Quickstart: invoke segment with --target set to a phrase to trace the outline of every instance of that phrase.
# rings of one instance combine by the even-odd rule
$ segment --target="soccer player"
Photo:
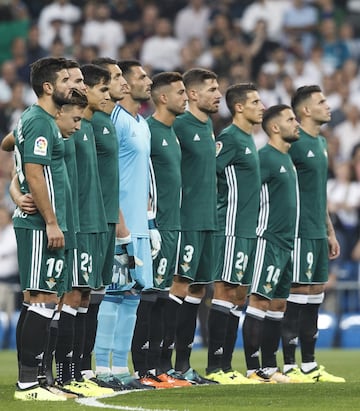
[[[151,179],[153,183],[151,189],[152,208],[162,240],[160,252],[153,262],[153,287],[149,290],[142,292],[137,314],[137,318],[132,343],[132,356],[134,367],[140,377],[145,378],[156,387],[166,387],[164,383],[169,383],[170,387],[192,385],[173,370],[171,366],[163,369],[160,364],[160,354],[162,338],[165,330],[175,320],[168,317],[163,308],[168,296],[168,291],[171,285],[175,271],[178,239],[180,228],[181,167],[181,152],[179,143],[172,126],[177,115],[184,113],[186,107],[187,97],[181,74],[176,72],[162,72],[152,78],[151,96],[155,107],[155,112],[147,119],[151,133]]]
[[[79,285],[77,261],[77,243],[72,232],[69,229],[66,233],[66,259],[67,267],[70,272],[70,285],[64,284],[65,291],[61,300],[59,318],[55,322],[55,315],[51,324],[52,336],[49,345],[45,371],[47,380],[50,385],[53,381],[52,372],[52,351],[55,351],[57,374],[57,381],[62,389],[66,385],[66,390],[85,396],[104,395],[114,391],[100,387],[91,380],[84,381],[79,377],[75,382],[73,372],[74,368],[72,355],[75,346],[75,352],[81,352],[82,343],[84,335],[83,328],[76,326],[78,311],[85,311],[88,300],[89,292],[87,285]],[[78,177],[74,139],[64,139],[65,147],[65,160],[72,190],[73,207],[69,207],[67,214],[67,222],[72,228],[75,233],[79,233],[78,190]],[[69,134],[72,118],[72,112],[70,108],[80,102],[72,98],[69,103],[57,114],[57,121],[65,137]],[[83,75],[78,64],[73,61],[67,61],[67,66],[71,81],[74,87],[82,92],[86,91]],[[92,99],[92,105],[96,104],[96,90],[90,86],[90,95]],[[92,194],[97,196],[96,179],[94,179],[95,192]],[[93,79],[90,73],[87,80],[90,84]],[[83,323],[82,315],[79,322]],[[91,170],[96,176],[96,170]]]
[[[280,373],[275,363],[265,369],[260,368],[259,353],[262,339],[265,317],[269,317],[274,325],[274,329],[267,342],[270,351],[276,352],[280,337],[279,326],[285,307],[291,284],[291,255],[295,237],[298,227],[298,191],[296,170],[288,153],[291,143],[299,139],[299,125],[292,110],[288,105],[274,105],[265,111],[262,123],[262,127],[269,137],[269,143],[259,151],[261,182],[260,208],[257,227],[257,239],[255,255],[251,262],[250,268],[253,272],[253,278],[251,283],[249,300],[243,325],[244,350],[247,368],[247,376],[251,381],[279,383],[292,382],[290,378]]]
[[[328,278],[328,259],[334,259],[339,256],[340,248],[330,219],[327,210],[326,189],[328,166],[327,147],[325,138],[320,135],[320,127],[330,121],[331,116],[329,106],[319,86],[313,85],[298,88],[292,98],[291,105],[300,122],[300,140],[294,143],[289,151],[298,173],[300,197],[300,218],[298,238],[295,239],[294,252],[294,263],[292,285],[282,326],[282,340],[284,360],[284,374],[304,380],[311,379],[320,382],[345,382],[344,378],[335,376],[325,371],[324,366],[319,366],[315,359],[315,348],[318,331],[317,325],[319,308],[324,298],[324,285]],[[295,353],[298,340],[300,341],[302,361],[300,370],[296,364]]]
[[[118,144],[115,128],[110,118],[113,101],[121,100],[127,90],[127,84],[119,67],[117,66],[116,61],[109,58],[101,58],[92,62],[97,66],[99,66],[108,71],[110,75],[109,90],[110,98],[106,103],[102,110],[96,110],[91,119],[91,123],[94,131],[99,174],[102,194],[108,225],[108,241],[105,253],[105,262],[102,269],[103,284],[109,285],[112,281],[116,230],[116,226],[122,217],[119,213],[119,183],[118,160]],[[105,294],[105,287],[91,291],[90,302],[86,320],[86,332],[84,352],[82,363],[82,374],[93,380],[95,376],[92,370],[92,361],[91,357],[95,342],[97,330],[97,318],[100,304]],[[115,383],[115,385],[101,381],[101,385],[108,386],[116,389],[123,388]]]
[[[20,320],[19,329],[19,364],[19,378],[14,397],[20,400],[38,400],[57,401],[66,400],[66,396],[54,394],[38,384],[38,374],[39,358],[43,358],[45,345],[48,338],[49,326],[58,302],[59,283],[64,275],[64,233],[67,229],[66,222],[64,143],[54,118],[61,106],[66,103],[71,95],[71,85],[65,59],[46,58],[36,61],[31,67],[31,81],[32,87],[38,98],[37,103],[23,113],[16,129],[16,145],[15,149],[16,171],[20,188],[22,193],[30,193],[38,212],[29,215],[17,208],[13,217],[14,226],[17,238],[20,279],[22,289],[28,291],[30,295],[28,308]]]
[[[77,179],[75,156],[74,151],[68,149],[72,140],[68,137],[78,129],[87,100],[82,93],[86,92],[82,74],[78,64],[74,61],[67,60],[66,65],[69,75],[69,80],[73,89],[71,97],[67,103],[60,108],[56,115],[55,120],[64,139],[64,157],[67,173],[71,180],[71,194],[67,192],[67,204],[73,204],[67,207],[66,218],[67,230],[64,234],[65,240],[65,269],[70,270],[70,274],[66,275],[71,284],[62,283],[61,300],[59,305],[60,311],[54,315],[50,324],[50,335],[39,372],[38,378],[53,390],[54,380],[52,372],[53,353],[58,345],[57,354],[61,362],[69,362],[72,349],[74,327],[72,322],[77,309],[73,291],[71,290],[73,255],[76,250],[75,232],[78,232]],[[37,210],[30,194],[21,192],[15,176],[10,187],[11,196],[18,207],[28,214],[34,214]],[[14,148],[15,140],[13,133],[9,133],[4,149],[11,152]],[[22,314],[27,311],[28,295],[25,291]],[[20,339],[21,324],[20,319],[17,329],[17,343]]]
[[[100,379],[102,374],[107,374],[108,370],[98,367],[109,367],[110,356],[112,353],[112,365],[111,372],[114,377],[129,388],[144,388],[144,384],[129,374],[128,359],[135,323],[140,290],[152,288],[152,259],[149,234],[148,218],[147,214],[149,199],[150,131],[146,121],[139,113],[141,103],[150,100],[150,90],[152,82],[138,61],[127,60],[118,62],[118,66],[127,82],[129,91],[117,105],[114,101],[111,119],[114,123],[119,144],[118,161],[120,180],[120,190],[119,199],[125,222],[131,234],[131,238],[123,237],[118,240],[119,246],[131,242],[134,253],[144,264],[135,267],[128,276],[118,275],[116,280],[107,288],[105,297],[100,308],[98,318],[99,323],[104,323],[96,339],[95,352],[97,360],[97,371]],[[158,248],[155,253],[160,249],[160,242],[152,244]]]
[[[188,97],[188,110],[183,114],[177,117],[173,126],[180,143],[182,155],[181,169],[182,173],[181,234],[178,268],[170,290],[168,303],[166,309],[168,315],[177,320],[176,329],[176,355],[175,370],[181,372],[187,380],[196,384],[215,383],[199,375],[190,365],[190,356],[195,332],[198,309],[205,292],[205,285],[213,282],[214,274],[214,233],[217,228],[216,197],[216,172],[215,139],[210,115],[218,111],[221,96],[216,74],[207,69],[191,69],[184,73],[183,79]],[[175,339],[168,338],[164,350],[168,350],[168,358],[170,358]],[[168,330],[169,338],[172,330]]]
[[[86,90],[79,64],[73,60],[67,60],[66,63],[70,81],[74,90],[73,93],[75,97],[57,113],[56,121],[64,140],[64,156],[67,172],[71,187],[71,201],[73,206],[67,208],[67,220],[68,230],[65,234],[65,266],[68,271],[69,284],[64,284],[64,291],[59,306],[59,310],[53,318],[50,325],[50,335],[40,372],[40,377],[46,380],[49,385],[54,383],[53,368],[53,355],[56,350],[57,366],[58,374],[62,373],[62,363],[70,363],[72,348],[75,316],[77,312],[79,298],[77,297],[76,292],[72,290],[73,266],[74,256],[76,252],[76,242],[75,233],[79,231],[78,203],[77,202],[77,177],[75,152],[69,147],[73,147],[74,141],[68,137],[74,132],[74,123],[76,119],[75,126],[77,130],[79,125],[78,117],[74,117],[73,114],[80,114],[79,109],[81,112],[81,120],[83,116],[84,106],[88,103],[86,98],[82,97],[86,92]],[[74,92],[76,89],[78,93]]]
[[[108,86],[110,75],[106,70],[94,65],[85,65],[81,69],[87,89],[88,104],[84,112],[84,117],[81,123],[81,128],[73,135],[77,168],[78,180],[79,231],[77,237],[77,274],[73,278],[72,287],[79,299],[77,312],[75,318],[75,332],[71,367],[73,371],[71,375],[71,380],[68,380],[68,373],[58,373],[58,380],[64,387],[72,392],[86,396],[98,395],[113,392],[111,389],[100,387],[94,382],[82,375],[82,362],[85,340],[85,324],[89,302],[90,289],[97,289],[103,286],[102,272],[108,245],[108,228],[103,201],[99,176],[94,133],[90,121],[95,111],[104,108],[109,97]],[[111,273],[109,273],[109,282],[111,277]]]
[[[227,105],[232,115],[232,124],[223,130],[216,140],[217,202],[219,225],[219,230],[216,236],[216,277],[214,285],[214,294],[210,310],[208,324],[209,333],[208,352],[207,378],[222,384],[248,384],[254,382],[244,377],[240,372],[232,369],[231,360],[237,338],[239,319],[253,273],[249,269],[249,261],[253,256],[256,239],[256,229],[260,197],[260,173],[258,153],[252,135],[253,126],[261,123],[264,110],[264,106],[255,85],[251,83],[231,85],[226,92],[226,99]]]
[[[99,111],[94,114],[92,121],[95,134],[100,175],[103,182],[102,188],[104,196],[105,207],[108,211],[118,223],[116,226],[116,244],[129,248],[131,240],[131,235],[125,224],[124,218],[119,207],[118,141],[115,126],[111,120],[110,115],[115,106],[116,102],[121,101],[128,92],[128,86],[120,68],[115,60],[108,58],[98,58],[92,63],[107,69],[111,76],[111,80],[109,84],[110,99],[103,111]],[[108,309],[107,295],[104,300],[100,305],[99,321],[97,331],[95,348],[96,358],[96,378],[103,384],[117,390],[122,389],[143,388],[135,379],[134,381],[128,380],[129,384],[126,384],[115,377],[110,366],[110,352],[102,349],[103,341],[107,345],[114,337],[117,320],[113,315],[117,314]],[[114,246],[111,251],[114,262]],[[112,330],[112,336],[108,333]],[[113,285],[108,286],[112,289]],[[114,195],[117,195],[114,201]]]

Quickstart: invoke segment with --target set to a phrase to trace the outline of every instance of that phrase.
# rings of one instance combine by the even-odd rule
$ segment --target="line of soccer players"
[[[255,84],[249,83],[231,85],[226,92],[226,102],[232,116],[232,123],[215,138],[211,118],[218,110],[221,96],[216,73],[196,67],[184,73],[162,72],[150,79],[139,62],[102,58],[81,67],[73,60],[44,58],[31,66],[31,83],[39,101],[23,113],[16,129],[3,140],[2,148],[15,150],[16,173],[11,186],[11,194],[17,206],[13,219],[17,238],[20,275],[24,301],[17,328],[18,377],[15,399],[60,401],[79,396],[107,395],[117,390],[167,388],[197,384],[245,384],[324,381],[341,382],[346,380],[328,373],[315,360],[318,310],[322,301],[328,258],[336,258],[340,251],[326,208],[326,181],[327,165],[326,142],[320,135],[320,126],[330,120],[330,110],[319,86],[305,86],[298,89],[292,99],[292,106],[278,105],[265,110]],[[215,284],[209,317],[209,343],[206,376],[202,376],[191,367],[190,360],[199,306],[209,283]],[[247,305],[243,327],[244,349],[247,369],[246,376],[233,369],[232,360],[241,314],[247,300]],[[251,131],[260,123],[269,137],[269,143],[258,152]],[[146,120],[140,115],[141,105],[152,98],[155,112]],[[281,338],[285,363],[283,372],[277,367],[276,352]],[[303,362],[299,368],[295,361],[295,351],[299,340]],[[128,352],[132,355],[134,374],[129,373]],[[56,378],[51,374],[54,356],[56,365]],[[92,351],[97,365],[92,369]]]

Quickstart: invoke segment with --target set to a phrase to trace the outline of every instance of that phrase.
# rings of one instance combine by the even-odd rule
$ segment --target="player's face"
[[[134,66],[136,67],[132,67],[130,76],[128,78],[128,84],[130,93],[132,98],[136,101],[141,102],[149,100],[151,95],[151,89],[152,81],[143,68],[138,66]]]
[[[299,139],[299,124],[296,119],[294,112],[290,109],[285,109],[280,113],[279,120],[278,124],[280,129],[280,133],[282,140],[288,143],[291,143]]]
[[[84,83],[84,78],[80,68],[74,67],[76,68],[72,68],[68,69],[71,85],[72,83],[72,88],[77,90],[78,91],[83,94],[86,94],[87,89],[85,84]]]
[[[68,70],[64,69],[58,72],[54,88],[53,89],[52,99],[56,105],[60,106],[67,103],[69,98],[71,97],[72,89],[69,75]]]
[[[109,85],[104,83],[103,80],[101,83],[97,84],[92,87],[88,87],[87,89],[88,107],[89,107],[91,111],[102,111],[106,108],[107,103],[110,99],[109,89]]]
[[[218,112],[220,102],[221,94],[219,89],[219,85],[216,79],[206,79],[201,86],[194,91],[194,95],[196,99],[197,108],[204,113],[209,114]]]
[[[175,115],[183,114],[185,111],[188,99],[188,98],[183,81],[177,81],[170,84],[169,88],[169,92],[166,94],[167,98],[167,107],[168,111],[169,111]]]
[[[261,124],[265,108],[263,104],[257,91],[254,90],[247,93],[247,98],[245,102],[242,106],[243,106],[243,111],[242,113],[245,119],[252,125]]]
[[[123,99],[125,95],[129,93],[129,91],[126,79],[122,76],[122,71],[117,64],[108,65],[108,69],[111,75],[111,80],[109,86],[109,91],[111,99],[115,102]]]
[[[66,106],[65,104],[59,111],[56,118],[56,122],[59,128],[61,133],[64,138],[68,138],[76,131],[80,129],[81,125],[81,120],[84,114],[84,109],[78,106],[74,106],[70,105]]]
[[[311,113],[311,117],[316,123],[320,124],[324,124],[330,121],[331,117],[331,113],[330,108],[324,95],[320,91],[312,94],[307,106]]]
[[[152,80],[148,76],[143,68],[139,66],[135,66],[130,70],[132,70],[131,74],[128,79],[128,84],[130,89],[130,93],[133,99],[140,102],[146,101],[150,99],[151,95],[151,90]]]

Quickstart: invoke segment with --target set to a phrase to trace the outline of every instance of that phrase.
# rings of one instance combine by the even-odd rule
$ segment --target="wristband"
[[[123,237],[116,237],[115,242],[116,247],[118,245],[122,245],[129,244],[131,241],[131,234],[127,235],[129,236]]]
[[[157,227],[155,217],[155,215],[153,211],[149,210],[147,213],[148,221],[148,228],[151,229],[156,229]]]

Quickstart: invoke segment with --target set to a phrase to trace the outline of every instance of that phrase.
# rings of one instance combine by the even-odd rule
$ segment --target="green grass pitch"
[[[110,398],[89,401],[84,405],[71,400],[64,402],[51,403],[41,402],[24,402],[12,400],[17,371],[15,351],[0,351],[0,402],[2,410],[11,411],[17,410],[28,411],[61,411],[92,410],[104,408],[109,410],[148,411],[243,411],[283,410],[290,411],[335,411],[356,410],[360,409],[360,350],[327,350],[323,349],[317,351],[317,360],[330,372],[346,378],[347,382],[343,384],[327,383],[303,384],[273,384],[226,386],[202,386],[164,390],[145,391],[120,394]],[[203,374],[206,361],[206,350],[194,350],[192,356],[192,366]],[[235,351],[233,364],[238,370],[244,372],[245,368],[243,351]]]

